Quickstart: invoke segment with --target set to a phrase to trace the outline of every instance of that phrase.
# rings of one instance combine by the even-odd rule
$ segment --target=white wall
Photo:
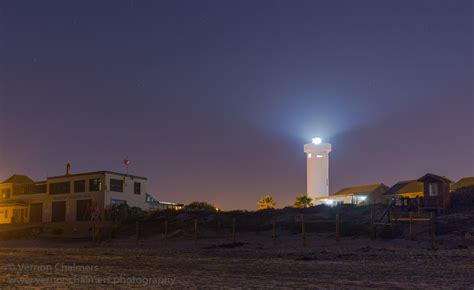
[[[307,155],[307,192],[309,196],[313,198],[317,197],[328,196],[329,194],[329,154],[331,151],[331,144],[325,143],[320,144],[316,145],[311,143],[304,146],[304,151]]]
[[[139,207],[144,210],[148,209],[146,202],[147,183],[147,179],[138,178],[134,178],[130,176],[126,176],[110,173],[106,173],[105,178],[106,191],[105,192],[105,205],[111,204],[112,199],[122,200],[126,200],[128,205],[131,206]],[[123,192],[115,192],[110,190],[110,179],[118,179],[124,181]],[[134,183],[138,181],[141,185],[141,194],[134,194]]]

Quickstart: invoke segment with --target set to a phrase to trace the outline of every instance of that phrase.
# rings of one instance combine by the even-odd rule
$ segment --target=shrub
[[[452,202],[453,206],[458,207],[474,207],[474,186],[467,186],[469,187],[464,187],[459,189],[452,193]]]
[[[200,211],[213,212],[217,211],[217,208],[214,206],[206,202],[202,202],[194,201],[184,207],[184,210],[187,211]]]

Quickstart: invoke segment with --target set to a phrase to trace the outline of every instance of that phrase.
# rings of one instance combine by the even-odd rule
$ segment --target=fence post
[[[373,209],[371,209],[370,216],[370,227],[371,235],[371,239],[374,240],[376,239],[376,235],[374,226],[374,222]]]
[[[164,238],[167,239],[168,231],[168,221],[166,218],[164,226]]]
[[[276,243],[276,219],[274,215],[272,218],[272,236],[273,244],[275,247]]]
[[[198,234],[198,223],[197,219],[194,219],[194,240],[195,244],[197,242]]]
[[[112,222],[109,222],[108,227],[108,233],[109,241],[111,242],[113,237],[112,230],[113,230],[113,226]]]
[[[138,246],[139,245],[139,241],[140,229],[139,221],[136,221],[136,246]]]
[[[340,217],[338,212],[336,215],[336,241],[339,241],[340,239]]]
[[[92,241],[95,242],[95,221],[93,221],[92,224],[92,232],[91,230],[92,235],[91,238],[92,236]]]
[[[302,213],[301,218],[302,236],[303,246],[306,246],[306,236],[305,227],[304,216]]]
[[[235,243],[236,242],[235,231],[235,222],[236,224],[235,216],[232,220],[232,243]]]
[[[414,240],[414,231],[413,218],[413,214],[410,210],[409,215],[409,231],[410,239],[413,240]]]
[[[388,213],[388,215],[391,231],[391,235],[393,239],[394,237],[394,218],[393,220],[391,209]]]
[[[434,214],[432,211],[430,216],[431,222],[431,235],[432,249],[434,249],[436,244],[435,237],[435,225]]]

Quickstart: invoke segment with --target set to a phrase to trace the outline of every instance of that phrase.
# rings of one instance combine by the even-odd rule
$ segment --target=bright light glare
[[[359,196],[359,199],[362,201],[366,200],[367,196]]]
[[[334,200],[329,199],[325,199],[324,198],[323,203],[329,206],[334,206]]]
[[[318,138],[314,138],[312,139],[312,143],[317,145],[320,144],[321,144],[322,140],[321,138],[317,137]]]
[[[308,153],[308,158],[311,158],[312,157],[311,153]]]
[[[323,158],[323,155],[316,155],[317,158]]]

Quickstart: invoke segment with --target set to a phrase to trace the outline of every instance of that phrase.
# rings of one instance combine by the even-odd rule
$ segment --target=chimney
[[[69,161],[66,165],[66,175],[70,175],[70,173],[71,165]]]

